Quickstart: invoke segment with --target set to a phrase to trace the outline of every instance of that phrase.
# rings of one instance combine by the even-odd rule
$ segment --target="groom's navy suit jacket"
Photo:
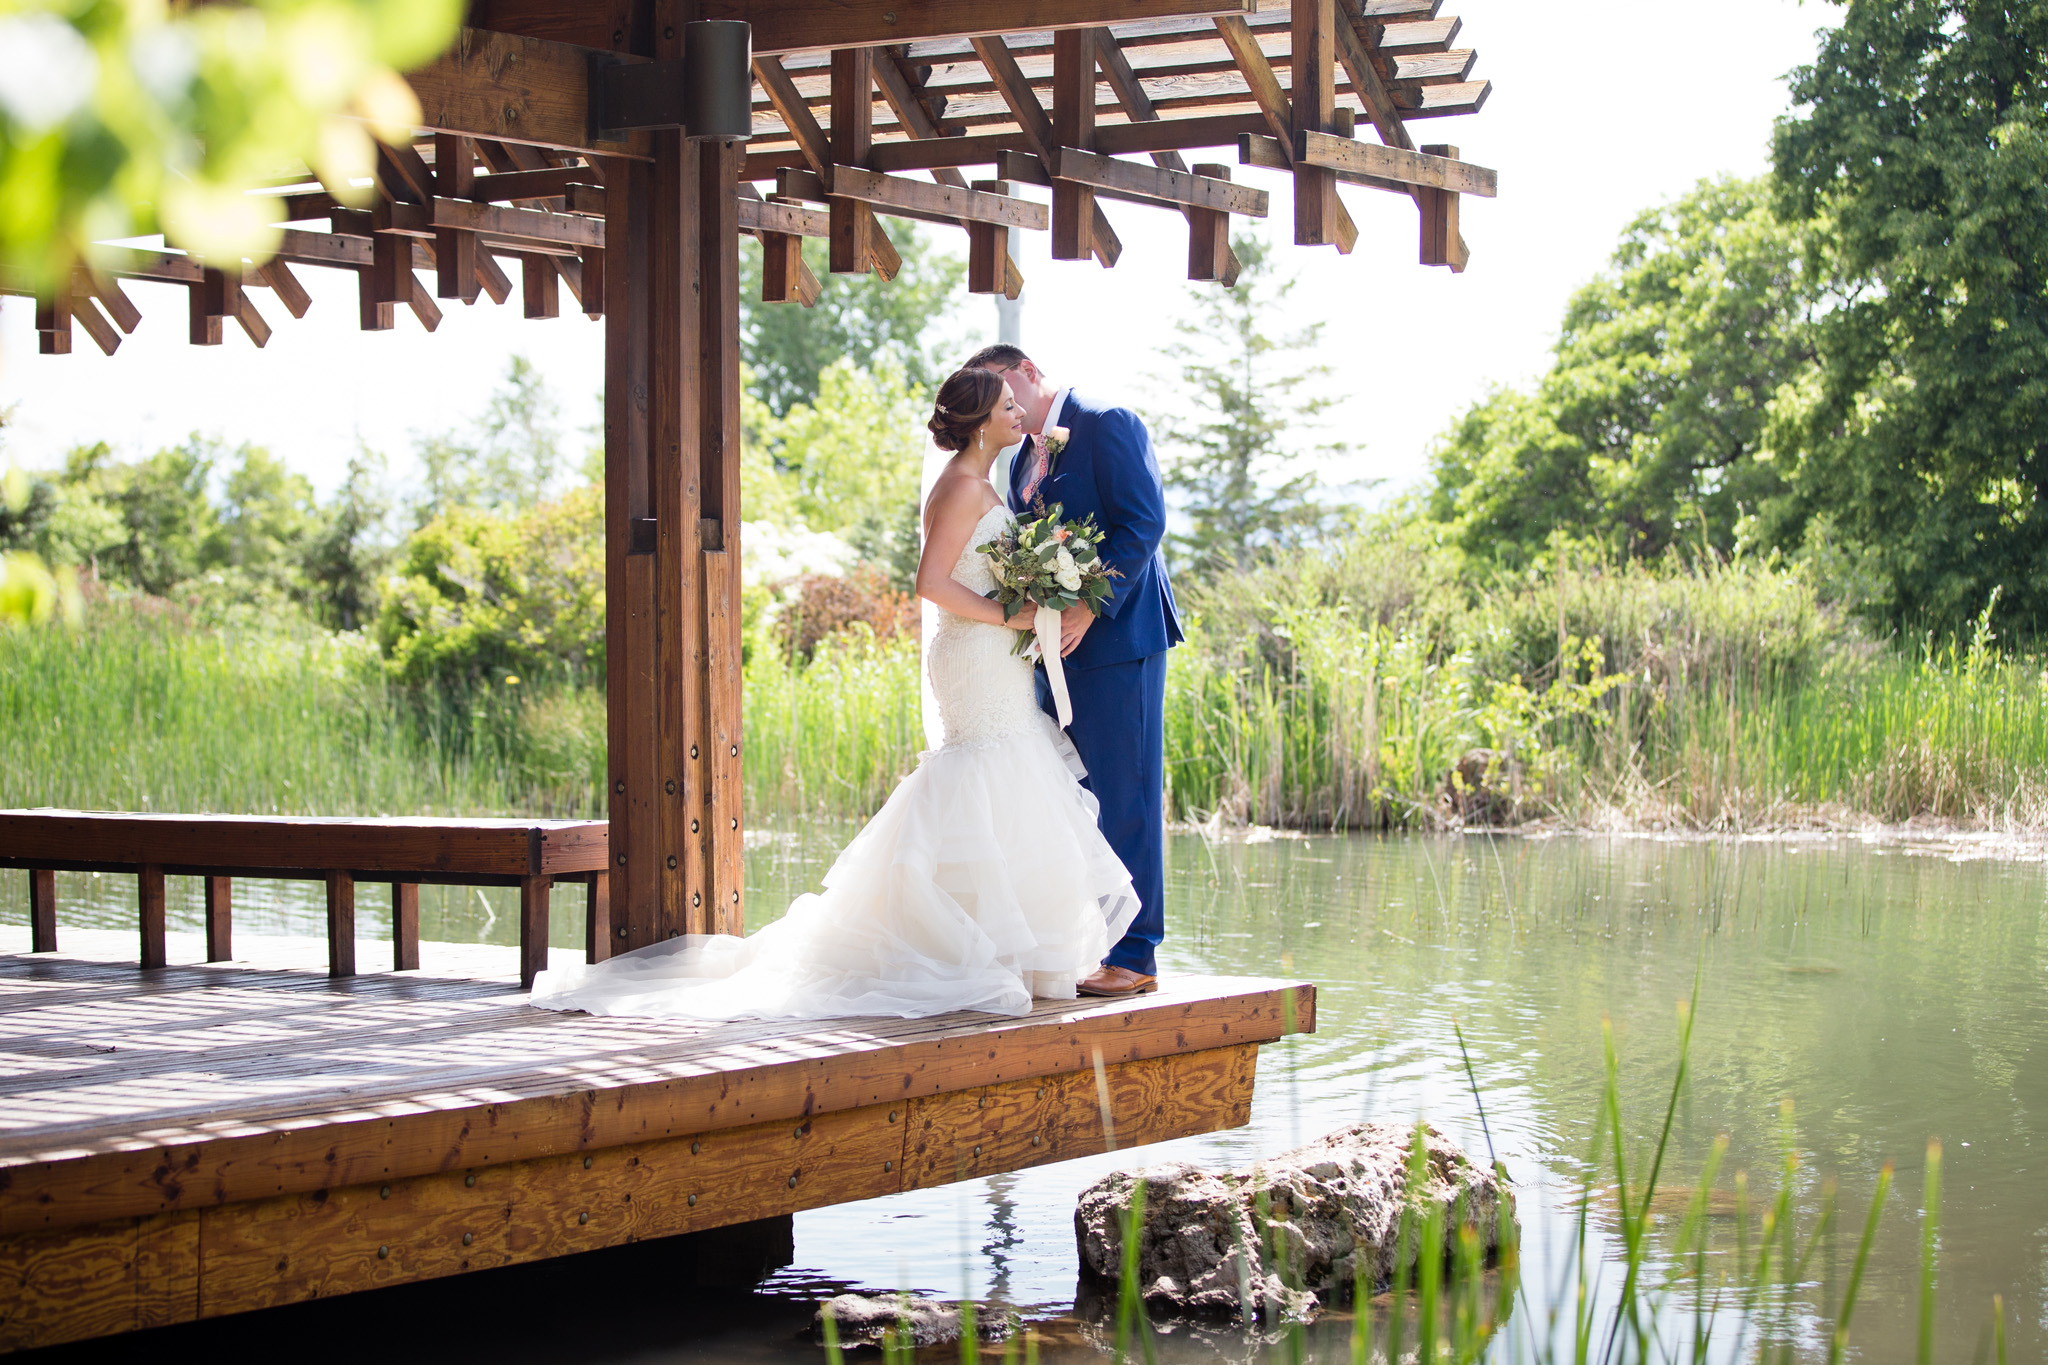
[[[1161,546],[1166,527],[1166,508],[1159,468],[1144,424],[1132,410],[1103,405],[1071,391],[1057,421],[1069,431],[1069,440],[1033,499],[1062,506],[1063,519],[1092,518],[1106,534],[1097,551],[1119,573],[1101,614],[1063,665],[1068,671],[1085,671],[1161,653],[1184,638]],[[1018,494],[1036,460],[1036,438],[1030,439],[1012,462],[1009,502],[1013,512],[1026,512]]]

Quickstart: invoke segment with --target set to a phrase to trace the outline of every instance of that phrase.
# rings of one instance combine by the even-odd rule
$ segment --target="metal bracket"
[[[624,62],[607,53],[592,56],[588,85],[592,136],[600,140],[619,140],[632,130],[682,128],[691,140],[744,141],[750,137],[753,78],[751,68],[751,25],[735,21],[695,21],[684,25],[682,58],[649,62]]]

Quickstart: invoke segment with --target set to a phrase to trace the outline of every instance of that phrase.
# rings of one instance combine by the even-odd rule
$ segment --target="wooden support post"
[[[802,238],[794,234],[764,231],[759,235],[762,246],[762,303],[800,302],[802,276],[804,268],[801,252]]]
[[[1230,244],[1230,215],[1224,211],[1192,207],[1186,210],[1190,233],[1188,277],[1191,281],[1229,282],[1234,275],[1234,259]],[[1218,164],[1199,164],[1193,168],[1195,174],[1221,179],[1230,179],[1230,167]]]
[[[232,878],[225,876],[209,876],[205,878],[204,901],[207,962],[232,961]]]
[[[737,191],[745,150],[739,143],[699,143],[699,183],[696,210],[699,263],[699,480],[700,496],[699,545],[703,591],[701,664],[705,691],[703,783],[699,799],[691,804],[693,824],[702,823],[704,905],[688,917],[688,932],[743,933],[742,667],[740,601],[741,467],[741,379]]]
[[[223,344],[223,315],[209,311],[208,291],[202,278],[202,282],[191,287],[188,292],[188,339],[190,344],[197,346],[215,346]]]
[[[1335,132],[1335,26],[1338,21],[1334,0],[1291,0],[1292,128],[1326,133]],[[1334,173],[1324,168],[1297,164],[1294,170],[1295,238],[1297,245],[1331,244],[1337,242],[1336,223],[1339,207]]]
[[[560,316],[558,284],[559,276],[551,260],[545,255],[530,253],[521,256],[524,316],[529,319],[553,319]]]
[[[971,222],[967,225],[969,246],[967,291],[974,294],[998,294],[1004,292],[1004,266],[1009,258],[1009,228],[994,224]],[[977,181],[974,188],[1004,183]]]
[[[605,295],[605,252],[598,248],[586,248],[581,255],[582,278],[578,301],[586,317],[594,321],[603,315]]]
[[[874,52],[868,48],[844,48],[831,53],[831,105],[830,148],[834,165],[864,166],[871,152]],[[831,221],[829,269],[834,273],[863,273],[870,269],[876,231],[873,209],[866,204],[842,199],[828,200]]]
[[[146,864],[138,869],[138,894],[140,941],[140,963],[143,968],[158,968],[167,965],[165,878],[160,865]]]
[[[1424,187],[1417,190],[1416,198],[1420,210],[1421,230],[1420,263],[1426,266],[1447,266],[1455,273],[1462,273],[1467,261],[1459,220],[1459,192]],[[1454,160],[1458,159],[1458,148],[1452,145],[1432,144],[1419,149],[1425,154]]]
[[[536,975],[547,967],[549,948],[549,916],[552,879],[543,875],[522,878],[519,885],[520,905],[520,955],[522,988],[530,988]]]
[[[415,883],[395,882],[393,886],[392,934],[394,971],[418,970],[419,966],[419,886]]]
[[[652,743],[660,784],[652,853],[658,856],[659,900],[652,906],[628,906],[632,947],[686,933],[703,908],[703,839],[700,816],[704,787],[700,521],[701,309],[695,296],[701,267],[698,202],[700,145],[666,133],[656,134],[655,191],[650,223],[650,440],[656,543],[653,680],[657,723],[636,742]]]
[[[1054,32],[1052,140],[1055,147],[1093,150],[1095,122],[1095,44],[1091,29],[1062,29]],[[1051,256],[1057,260],[1084,260],[1093,255],[1094,189],[1076,182],[1058,179],[1056,166],[1052,189]]]
[[[115,325],[102,314],[90,295],[81,293],[73,296],[71,320],[88,334],[103,354],[111,356],[119,347],[122,337]]]
[[[55,873],[53,869],[39,868],[29,870],[29,893],[31,936],[31,952],[57,952]]]
[[[372,268],[358,270],[359,320],[360,330],[367,331],[391,330],[395,325],[395,303],[379,301],[376,297]],[[202,344],[195,339],[195,344]]]
[[[610,909],[610,877],[608,872],[599,872],[592,875],[586,886],[586,903],[585,948],[587,962],[594,964],[605,960],[611,955],[614,940]]]
[[[326,900],[326,919],[330,976],[334,978],[350,977],[356,974],[355,942],[354,879],[351,873],[343,871],[329,871],[325,878]]]
[[[659,698],[656,686],[655,589],[659,556],[656,538],[639,534],[653,519],[651,430],[653,242],[658,165],[682,154],[674,134],[656,131],[651,137],[657,161],[616,163],[607,183],[607,279],[605,417],[607,713],[609,847],[612,855],[612,950],[624,951],[656,941],[663,858],[657,826],[662,777],[658,773]],[[662,178],[674,185],[672,167]]]
[[[372,248],[370,279],[374,300],[381,304],[396,305],[409,303],[412,297],[411,238],[390,232],[374,232],[371,238]]]
[[[474,304],[481,289],[477,273],[478,239],[475,233],[443,228],[436,232],[436,295],[443,299],[460,299],[466,304]],[[435,136],[434,192],[440,197],[469,199],[474,186],[474,158],[471,140],[458,135],[442,133]]]
[[[36,304],[36,325],[39,353],[47,355],[70,355],[72,348],[72,302],[68,289],[46,298],[38,298]]]

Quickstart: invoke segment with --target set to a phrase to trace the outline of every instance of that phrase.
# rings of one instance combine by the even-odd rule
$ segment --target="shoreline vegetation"
[[[1191,640],[1172,655],[1168,703],[1169,818],[1206,829],[1643,831],[1724,834],[1909,827],[2048,833],[2048,682],[2039,660],[2000,652],[1994,600],[1964,638],[1878,641],[1826,600],[1803,567],[1576,562],[1565,552],[1477,590],[1417,524],[1389,516],[1333,548],[1306,551],[1184,591]],[[496,670],[461,690],[407,683],[367,633],[238,618],[208,624],[159,599],[133,595],[95,601],[82,625],[0,633],[0,804],[269,813],[528,813],[602,815],[605,698],[597,669]],[[749,820],[757,825],[820,816],[861,819],[878,805],[923,749],[914,634],[875,635],[865,618],[899,619],[901,606],[879,587],[876,604],[797,651],[790,623],[757,622],[749,637],[745,698]]]

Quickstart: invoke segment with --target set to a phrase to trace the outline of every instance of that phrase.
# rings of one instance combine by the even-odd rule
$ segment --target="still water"
[[[1837,1301],[1880,1168],[1895,1162],[1897,1177],[1856,1314],[1851,1358],[1881,1362],[1913,1359],[1924,1151],[1930,1136],[1945,1142],[1937,1359],[1969,1359],[2001,1294],[2011,1360],[2048,1358],[2048,1151],[2033,1155],[2037,1110],[2048,1124],[2048,864],[1972,846],[1858,841],[1682,842],[1643,838],[1467,839],[1320,837],[1212,841],[1185,834],[1172,841],[1170,929],[1163,970],[1300,976],[1320,984],[1319,1033],[1264,1049],[1250,1128],[797,1217],[796,1264],[752,1296],[673,1300],[651,1316],[592,1311],[592,1300],[544,1309],[546,1278],[528,1277],[515,1328],[465,1290],[427,1288],[410,1311],[429,1333],[513,1359],[572,1361],[819,1360],[799,1335],[818,1296],[847,1287],[967,1295],[1042,1324],[1063,1358],[1096,1359],[1094,1327],[1072,1320],[1077,1282],[1071,1215],[1077,1191],[1115,1166],[1170,1158],[1240,1166],[1364,1117],[1429,1119],[1483,1158],[1489,1142],[1516,1182],[1524,1224],[1525,1292],[1515,1327],[1540,1338],[1555,1307],[1570,1312],[1560,1279],[1582,1185],[1594,1186],[1588,1238],[1595,1255],[1615,1258],[1611,1160],[1589,1169],[1604,1081],[1602,1020],[1612,1021],[1625,1132],[1639,1162],[1661,1123],[1678,1055],[1678,1007],[1700,983],[1688,1085],[1678,1104],[1665,1184],[1690,1187],[1718,1134],[1729,1140],[1719,1191],[1743,1170],[1762,1199],[1775,1192],[1790,1143],[1807,1230],[1830,1188],[1842,1211],[1768,1329],[1800,1359],[1826,1359],[1824,1306]],[[849,829],[823,824],[760,838],[750,853],[750,913],[763,923],[816,881]],[[424,937],[516,943],[511,894],[423,888]],[[317,887],[238,883],[237,933],[321,933]],[[63,891],[68,923],[129,924],[133,879],[73,877]],[[1285,1346],[1181,1329],[1161,1341],[1161,1359],[1287,1359]],[[580,887],[557,901],[556,943],[580,943]],[[1346,1323],[1309,1334],[1310,1358],[1342,1360]],[[0,909],[12,923],[25,914],[19,876],[5,877]],[[1486,1113],[1483,1132],[1452,1025],[1461,1027]],[[173,886],[173,927],[199,927],[199,906]],[[1718,1218],[1714,1237],[1732,1248],[1733,1219]],[[364,935],[384,932],[364,903]]]

